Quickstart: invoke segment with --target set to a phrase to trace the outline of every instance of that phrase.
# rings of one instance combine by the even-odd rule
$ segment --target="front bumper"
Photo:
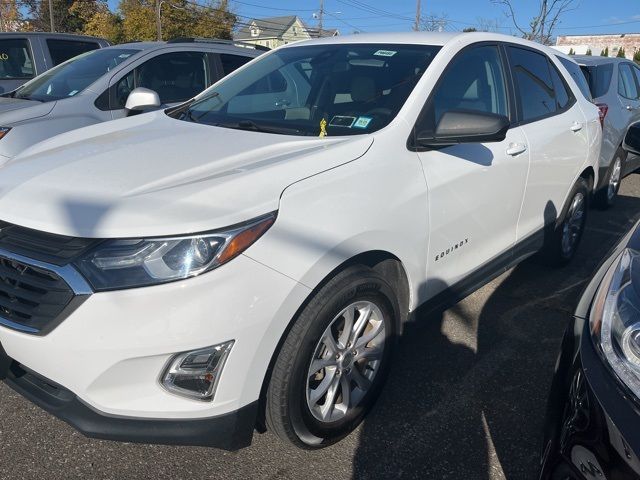
[[[229,413],[210,418],[192,419],[150,419],[114,416],[105,414],[94,409],[84,403],[74,394],[68,390],[24,369],[20,364],[6,357],[0,362],[8,365],[5,381],[11,388],[43,409],[69,424],[88,437],[109,440],[143,443],[215,447],[227,450],[236,450],[250,445],[256,421],[258,406],[257,401]]]
[[[0,326],[0,342],[11,362],[6,381],[11,387],[48,411],[66,421],[88,436],[138,442],[213,446],[232,449],[249,444],[256,423],[257,403],[272,357],[289,322],[310,291],[295,281],[245,256],[241,255],[228,264],[201,276],[163,285],[93,294],[50,333],[39,337]],[[221,375],[213,401],[194,400],[170,393],[160,385],[159,377],[167,362],[175,353],[193,350],[228,341],[235,341]]]
[[[640,229],[633,229],[619,244],[601,266],[585,290],[565,332],[548,401],[540,475],[540,479],[571,478],[597,480],[612,479],[619,480],[640,478],[640,404],[637,398],[626,389],[596,350],[589,328],[589,313],[597,290],[607,270],[630,241],[637,245],[640,240]]]

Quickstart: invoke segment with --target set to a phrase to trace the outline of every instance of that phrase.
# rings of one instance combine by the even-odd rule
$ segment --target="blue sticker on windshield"
[[[353,124],[353,128],[355,128],[366,129],[369,125],[373,119],[370,117],[364,116],[360,116]]]

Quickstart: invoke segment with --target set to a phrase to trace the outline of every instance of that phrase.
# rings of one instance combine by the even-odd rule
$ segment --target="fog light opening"
[[[170,392],[181,396],[204,401],[211,401],[214,396],[221,373],[234,342],[232,340],[227,342],[201,349],[176,354],[169,361],[160,378],[161,385]]]

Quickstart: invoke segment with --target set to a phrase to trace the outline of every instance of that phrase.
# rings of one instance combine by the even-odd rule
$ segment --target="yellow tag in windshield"
[[[320,123],[320,130],[319,137],[322,138],[326,137],[327,136],[327,132],[326,129],[327,123],[326,119],[323,118]]]

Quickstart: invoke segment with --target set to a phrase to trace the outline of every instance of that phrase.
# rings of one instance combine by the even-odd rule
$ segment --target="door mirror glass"
[[[161,105],[160,98],[157,92],[146,88],[139,87],[132,90],[127,99],[125,107],[129,115],[133,112],[139,113],[146,110],[152,110],[160,107]]]
[[[624,139],[623,145],[623,149],[628,152],[636,155],[640,155],[640,122],[631,125],[628,129]]]
[[[426,132],[418,132],[417,143],[424,147],[453,145],[463,143],[486,143],[503,141],[510,126],[510,121],[506,116],[498,114],[482,112],[461,110],[443,112],[433,136]]]

